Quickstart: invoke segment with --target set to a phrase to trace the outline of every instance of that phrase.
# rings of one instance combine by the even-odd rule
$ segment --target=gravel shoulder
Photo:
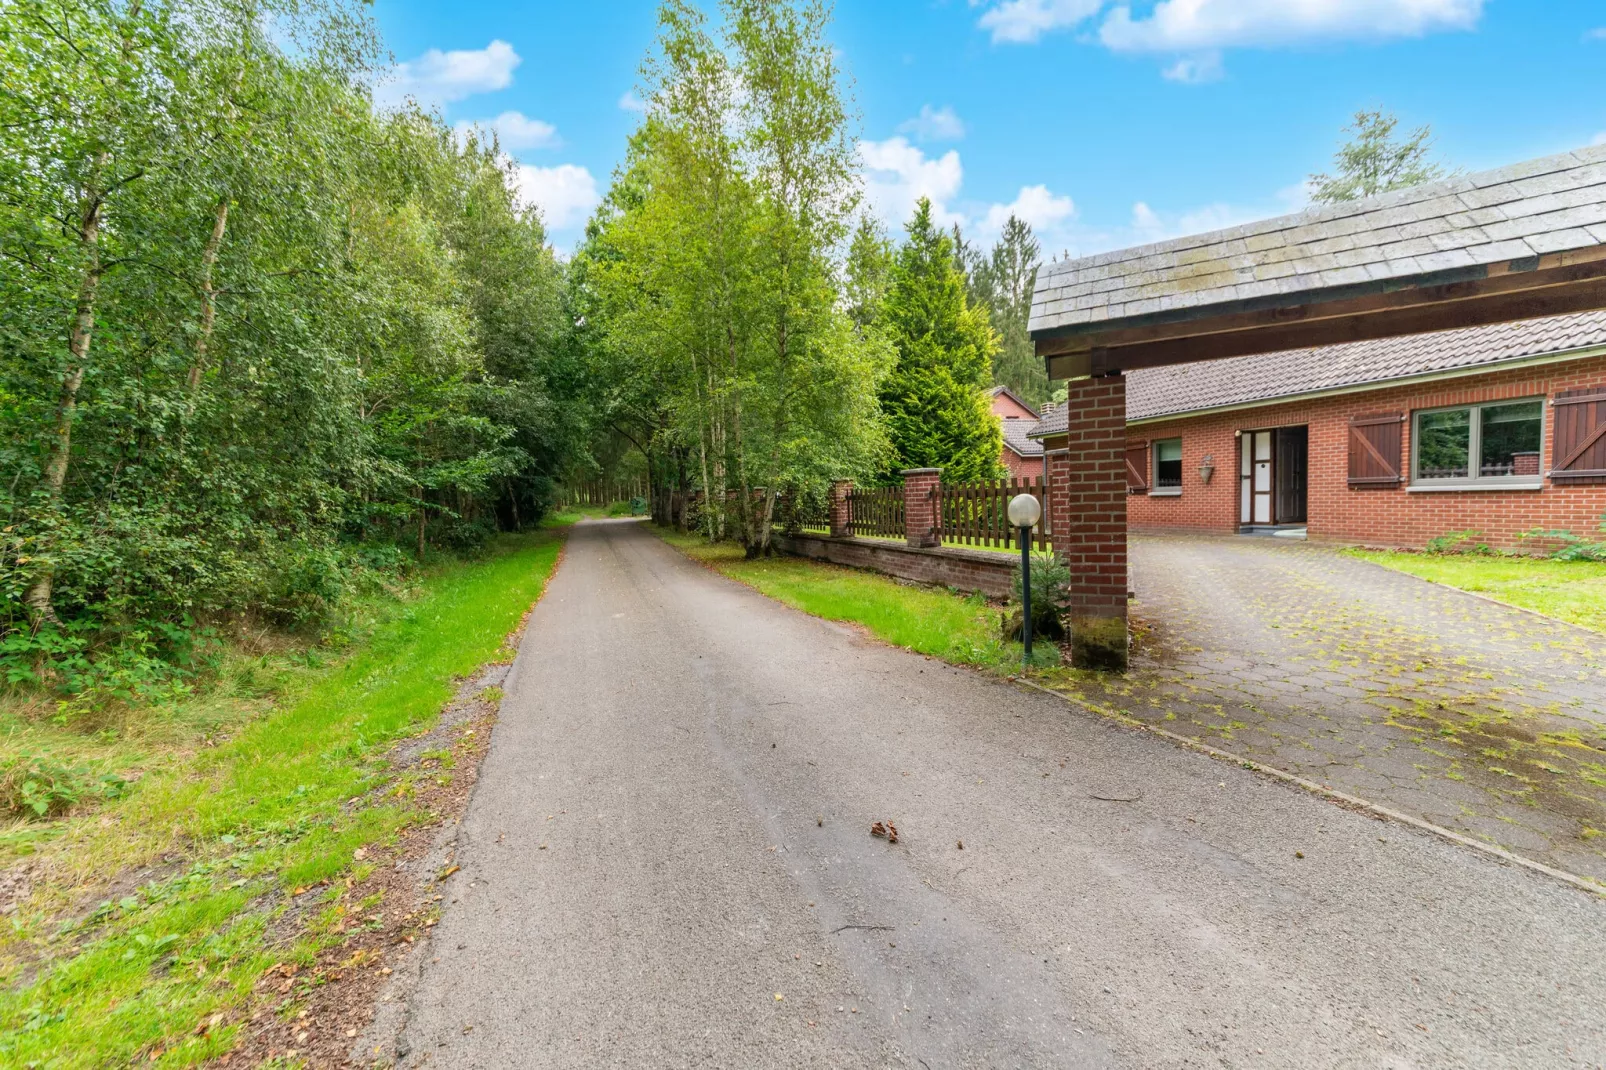
[[[1600,900],[1407,829],[1379,822],[1032,693],[866,640],[853,630],[799,614],[692,564],[633,522],[593,522],[574,528],[564,564],[530,619],[464,826],[440,921],[398,1041],[404,1065],[483,1067],[694,1066],[1579,1067],[1606,1063],[1606,932]],[[896,846],[867,833],[877,819],[898,825]]]

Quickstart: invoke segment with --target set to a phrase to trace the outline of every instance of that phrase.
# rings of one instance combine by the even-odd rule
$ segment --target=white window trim
[[[1160,462],[1158,446],[1163,443],[1176,442],[1179,448],[1179,465],[1182,440],[1181,436],[1172,436],[1167,438],[1151,440],[1148,449],[1149,459],[1150,496],[1177,497],[1182,495],[1183,489],[1182,485],[1162,487],[1159,482],[1158,466]]]
[[[1417,478],[1420,419],[1423,415],[1464,410],[1477,410],[1486,407],[1534,402],[1540,403],[1541,440],[1539,446],[1541,470],[1547,445],[1545,432],[1547,399],[1543,396],[1509,398],[1414,410],[1410,414],[1410,447],[1408,492],[1435,492],[1513,490],[1543,490],[1543,479],[1536,476],[1472,476],[1453,478],[1421,479]],[[1481,419],[1472,419],[1469,426],[1468,455],[1469,474],[1477,466],[1481,450]]]
[[[1429,481],[1423,484],[1412,484],[1407,487],[1408,493],[1446,493],[1469,492],[1510,491],[1539,491],[1544,489],[1543,481],[1534,481],[1528,477],[1499,477],[1480,480],[1440,481]]]

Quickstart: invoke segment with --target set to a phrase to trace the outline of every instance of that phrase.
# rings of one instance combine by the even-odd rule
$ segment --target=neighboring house
[[[1291,534],[1371,544],[1420,547],[1435,536],[1469,530],[1493,545],[1514,547],[1522,533],[1538,529],[1593,533],[1606,512],[1606,312],[1592,312],[1435,333],[1130,371],[1126,381],[1128,516],[1129,528]],[[1037,437],[1066,432],[1067,415],[1052,411],[1030,432]]]
[[[988,389],[992,413],[1000,419],[1003,435],[1003,443],[1000,460],[1011,478],[1034,478],[1044,476],[1043,448],[1040,442],[1028,436],[1043,415],[1028,405],[1006,386],[999,385]]]

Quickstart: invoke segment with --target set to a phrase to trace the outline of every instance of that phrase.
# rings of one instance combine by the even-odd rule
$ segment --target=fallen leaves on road
[[[899,842],[899,836],[896,826],[890,821],[885,822],[877,821],[870,828],[871,836],[886,838],[891,845]]]

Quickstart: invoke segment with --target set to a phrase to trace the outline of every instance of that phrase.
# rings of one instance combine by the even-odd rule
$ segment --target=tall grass
[[[148,772],[128,796],[73,824],[40,852],[39,864],[61,887],[25,903],[4,943],[9,990],[0,995],[0,1065],[82,1067],[126,1064],[158,1054],[159,1066],[190,1065],[225,1052],[232,1044],[230,1028],[204,1029],[211,1016],[243,1004],[260,973],[287,950],[262,946],[270,921],[295,892],[352,868],[355,852],[420,819],[403,796],[374,800],[369,792],[386,778],[385,749],[398,739],[428,729],[462,677],[496,657],[509,633],[542,590],[561,549],[561,534],[547,532],[504,540],[487,559],[451,566],[428,579],[423,596],[377,628],[363,648],[306,682],[300,697],[245,728],[228,741]],[[166,860],[160,875],[62,925],[63,906],[121,872]],[[37,975],[18,985],[28,960],[37,959]]]

